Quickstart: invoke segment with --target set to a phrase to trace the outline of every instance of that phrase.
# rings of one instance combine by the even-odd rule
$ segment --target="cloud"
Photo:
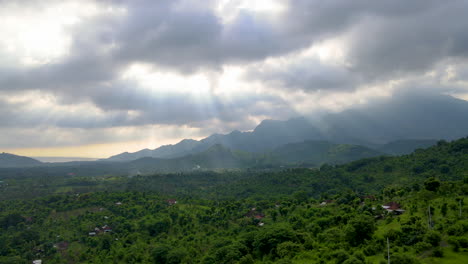
[[[349,61],[354,68],[370,78],[383,78],[387,79],[425,72],[441,62],[451,62],[459,60],[466,60],[468,53],[468,33],[463,30],[468,24],[464,18],[464,10],[468,7],[468,3],[461,1],[455,1],[441,5],[436,3],[431,6],[427,6],[415,13],[405,13],[398,17],[369,17],[358,23],[350,34],[350,44]]]
[[[277,61],[259,66],[254,67],[246,74],[246,78],[250,80],[259,80],[263,82],[271,84],[282,89],[293,90],[311,91],[328,90],[350,90],[355,89],[362,81],[357,73],[352,72],[350,69],[342,65],[338,65],[330,63],[322,62],[319,58],[313,57],[295,57],[285,63],[281,63]]]
[[[467,90],[468,20],[464,18],[468,7],[466,1],[445,2],[429,0],[378,2],[370,0],[281,0],[279,10],[249,8],[249,1],[231,0],[223,8],[221,1],[167,0],[35,1],[11,1],[0,1],[0,13],[11,22],[0,24],[0,111],[0,128],[21,131],[44,127],[52,129],[94,129],[102,131],[114,128],[150,126],[183,126],[203,130],[206,134],[234,129],[250,129],[263,118],[282,119],[302,114],[310,114],[311,105],[334,109],[334,105],[347,105],[343,109],[377,94],[385,94],[400,90],[411,90],[419,82],[440,92],[462,92]],[[242,76],[230,81],[229,88],[216,86],[225,85],[233,67],[241,68]],[[125,77],[134,65],[144,65],[146,70],[131,78]],[[97,142],[104,137],[97,136],[95,141],[76,137],[79,142]],[[210,79],[204,83],[192,80],[197,78]],[[1,132],[10,137],[15,132]]]

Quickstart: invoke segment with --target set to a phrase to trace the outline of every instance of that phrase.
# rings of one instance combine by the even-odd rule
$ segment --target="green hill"
[[[437,144],[437,140],[413,140],[409,139],[407,140],[403,140],[393,141],[383,145],[380,146],[376,149],[378,150],[385,153],[393,155],[404,155],[412,153],[414,150],[422,148],[427,148]]]
[[[339,164],[349,162],[355,160],[383,155],[385,154],[366,147],[357,145],[341,144],[336,144],[324,141],[305,141],[300,143],[293,143],[284,145],[277,148],[272,152],[273,157],[280,161],[288,163],[305,164],[316,166],[324,163]]]
[[[436,146],[404,156],[368,158],[341,165],[323,165],[318,169],[299,168],[275,170],[193,170],[189,172],[165,173],[131,177],[112,174],[93,177],[50,174],[39,175],[33,174],[20,178],[5,174],[0,181],[0,263],[30,263],[35,259],[41,259],[46,263],[259,263],[286,264],[321,263],[330,264],[341,263],[374,264],[387,263],[388,253],[392,264],[441,264],[466,263],[468,256],[468,137],[452,142],[439,141]],[[221,163],[223,167],[234,166],[245,157],[245,153],[233,152],[219,144],[203,153],[171,161],[172,166],[187,166],[198,163],[214,167]],[[103,163],[118,170],[126,163]],[[395,211],[389,212],[381,206],[389,203]],[[165,162],[151,159],[137,162]]]
[[[0,168],[17,167],[24,167],[39,166],[43,164],[39,161],[28,157],[20,156],[15,155],[6,153],[1,153],[0,156]]]

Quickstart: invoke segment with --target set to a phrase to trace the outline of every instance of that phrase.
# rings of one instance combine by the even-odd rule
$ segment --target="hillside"
[[[127,163],[130,168],[138,169],[139,171],[148,173],[155,172],[173,172],[190,171],[200,169],[214,169],[221,168],[225,169],[238,168],[245,168],[254,160],[250,157],[243,158],[240,152],[236,153],[225,147],[219,144],[217,144],[202,152],[195,154],[191,154],[183,157],[170,159],[162,159],[146,157]]]
[[[131,153],[126,152],[111,157],[105,160],[112,161],[129,161],[134,160],[145,157],[162,158],[173,158],[182,156],[186,155],[191,152],[192,149],[200,143],[195,140],[185,139],[180,142],[174,145],[165,145],[153,150],[145,149],[137,152]]]
[[[272,152],[272,156],[284,163],[306,164],[316,166],[326,163],[335,164],[340,164],[360,159],[384,155],[385,154],[363,146],[343,144],[335,144],[324,141],[305,141],[300,143],[292,143],[281,146],[277,148]]]
[[[439,264],[465,263],[468,258],[468,205],[468,137],[452,142],[439,141],[436,146],[400,157],[380,157],[360,160],[337,166],[324,165],[319,169],[310,169],[205,171],[197,170],[189,172],[130,177],[114,175],[87,177],[48,174],[17,178],[9,174],[1,177],[0,188],[0,263],[30,263],[32,259],[41,259],[47,263],[270,263],[278,264],[334,263],[387,263],[387,238],[390,243],[390,263],[419,264]],[[237,154],[218,144],[198,157],[193,155],[193,163],[208,160],[230,162],[238,162]],[[389,204],[394,208],[388,211],[381,206]],[[427,216],[430,207],[431,217]]]
[[[20,156],[15,155],[6,153],[1,153],[0,156],[0,168],[17,167],[25,167],[38,166],[43,164],[39,161],[28,157]]]
[[[414,150],[423,148],[427,148],[437,144],[437,140],[411,140],[407,139],[409,140],[401,140],[393,141],[383,145],[377,147],[376,149],[382,152],[393,155],[404,155],[412,153]]]

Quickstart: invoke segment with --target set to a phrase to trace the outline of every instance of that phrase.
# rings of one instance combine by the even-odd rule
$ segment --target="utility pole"
[[[429,228],[432,228],[432,224],[431,213],[431,209],[429,204],[428,211],[429,217],[429,221],[428,225],[429,223]]]
[[[389,239],[387,236],[387,250],[388,260],[388,264],[390,264],[390,250]]]
[[[460,199],[459,202],[459,216],[461,219],[462,211],[462,199]]]

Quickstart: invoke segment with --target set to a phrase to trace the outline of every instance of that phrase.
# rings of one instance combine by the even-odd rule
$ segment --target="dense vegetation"
[[[468,259],[468,208],[466,204],[468,192],[468,138],[452,142],[441,141],[434,147],[401,157],[380,157],[360,160],[344,165],[323,165],[318,169],[287,168],[279,170],[236,170],[210,171],[198,170],[188,173],[141,175],[132,177],[113,175],[90,177],[55,171],[34,175],[7,170],[0,170],[0,263],[30,263],[34,259],[41,259],[46,263],[372,263],[386,263],[388,237],[390,244],[391,263],[466,263]],[[401,215],[387,212],[380,205],[397,202],[404,211]]]

